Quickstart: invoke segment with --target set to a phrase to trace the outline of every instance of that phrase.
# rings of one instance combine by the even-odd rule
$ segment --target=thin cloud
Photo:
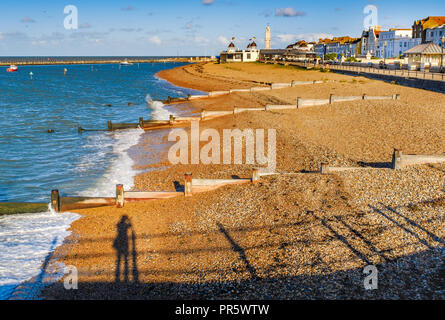
[[[88,23],[83,23],[79,25],[79,28],[82,29],[87,29],[91,28],[91,25]]]
[[[9,31],[11,32],[6,32],[1,34],[1,38],[0,39],[3,39],[7,41],[9,40],[20,41],[27,41],[31,39],[27,34],[22,32],[16,31]]]
[[[27,16],[21,19],[22,24],[23,23],[35,23],[37,22],[33,19]]]
[[[161,40],[158,36],[154,36],[152,37],[151,37],[147,40],[151,43],[158,45],[160,45],[162,41]]]
[[[107,32],[94,32],[78,31],[80,32],[71,33],[69,37],[72,39],[83,40],[98,42],[98,41],[95,40],[100,40],[110,34]]]
[[[135,10],[133,9],[135,8],[130,5],[126,6],[128,7],[121,8],[122,11],[130,11]]]
[[[193,21],[189,21],[191,22],[186,23],[183,28],[183,29],[196,31],[197,30],[202,28],[202,26],[198,24],[193,23]]]
[[[315,41],[315,42],[322,38],[332,38],[333,36],[332,34],[322,33],[305,33],[303,34],[279,34],[276,36],[277,40],[281,43],[290,43],[295,42],[299,40],[304,40],[310,42]]]
[[[265,10],[258,15],[260,15],[265,17],[269,17],[272,16],[273,12],[270,10]]]
[[[202,0],[202,4],[205,5],[210,5],[214,4],[214,0]]]
[[[43,35],[37,40],[50,41],[60,41],[65,39],[65,35],[62,33],[58,32],[54,32],[48,35]]]
[[[210,42],[209,39],[208,39],[204,37],[198,36],[193,39],[193,40],[196,44],[201,45],[206,45]]]
[[[276,9],[275,10],[275,16],[288,17],[298,17],[305,16],[306,14],[306,13],[302,11],[298,11],[292,8],[278,8]]]
[[[163,33],[170,33],[173,31],[169,29],[154,29],[156,30],[152,30],[146,31],[146,34],[151,35],[157,35]]]
[[[121,28],[120,31],[127,32],[140,32],[144,30],[141,28],[136,28],[138,29],[132,28]]]
[[[225,46],[227,46],[229,44],[229,40],[225,37],[221,35],[222,36],[219,36],[217,40],[218,40],[219,43]]]

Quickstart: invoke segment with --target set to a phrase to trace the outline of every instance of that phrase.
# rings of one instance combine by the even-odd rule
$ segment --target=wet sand
[[[209,63],[177,68],[161,72],[159,76],[177,85],[205,91],[247,88],[273,82],[325,80],[325,83],[257,93],[241,93],[190,102],[193,110],[231,110],[235,107],[258,107],[270,103],[284,104],[295,103],[297,98],[328,98],[329,94],[344,95],[401,95],[401,100],[348,102],[299,110],[243,113],[201,122],[200,129],[277,129],[277,171],[283,175],[263,177],[258,184],[231,186],[185,198],[127,204],[123,209],[109,207],[77,211],[84,216],[72,224],[72,230],[79,236],[59,261],[79,269],[79,291],[63,290],[63,283],[58,283],[45,290],[43,297],[50,299],[208,299],[217,298],[246,299],[308,299],[327,298],[444,299],[443,284],[439,274],[444,271],[445,201],[445,164],[422,165],[395,172],[388,168],[394,147],[409,153],[445,153],[445,95],[364,78],[273,65],[247,64],[220,65]],[[135,154],[146,155],[156,149],[161,162],[139,159],[137,168],[147,171],[135,177],[135,190],[154,191],[182,190],[185,172],[193,172],[194,178],[213,178],[250,177],[253,165],[171,165],[166,158],[168,145],[167,132],[156,139],[146,135]],[[384,168],[325,175],[317,174],[321,161],[334,166],[359,166],[364,164]],[[371,263],[379,269],[379,290],[367,291],[363,285],[363,268]],[[128,259],[128,281],[116,281],[117,252]],[[124,237],[116,231],[125,214],[132,225]]]

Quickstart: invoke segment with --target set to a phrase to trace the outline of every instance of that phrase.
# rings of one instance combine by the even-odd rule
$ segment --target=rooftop
[[[415,21],[415,25],[422,25],[424,30],[425,29],[432,28],[437,26],[445,24],[445,16],[430,16],[424,19]]]
[[[406,54],[442,54],[442,47],[434,43],[430,42],[430,43],[421,44],[414,47],[404,52]]]

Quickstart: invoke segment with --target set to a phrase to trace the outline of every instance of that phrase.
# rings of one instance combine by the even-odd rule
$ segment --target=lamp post
[[[384,56],[384,63],[386,66],[386,53],[387,41],[385,41],[383,45],[384,45],[384,54],[383,52]]]
[[[441,69],[443,70],[441,70],[443,73],[444,69],[443,71],[444,67],[444,51],[445,41],[445,37],[444,35],[441,39],[442,48],[441,63]]]

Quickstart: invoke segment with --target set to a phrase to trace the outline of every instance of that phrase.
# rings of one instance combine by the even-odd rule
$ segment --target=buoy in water
[[[55,133],[55,130],[51,129],[48,129],[47,132],[51,134],[51,133]]]
[[[65,68],[64,69],[64,74],[65,76],[68,70]]]
[[[30,76],[31,81],[33,78],[33,72],[30,72],[29,74]]]

